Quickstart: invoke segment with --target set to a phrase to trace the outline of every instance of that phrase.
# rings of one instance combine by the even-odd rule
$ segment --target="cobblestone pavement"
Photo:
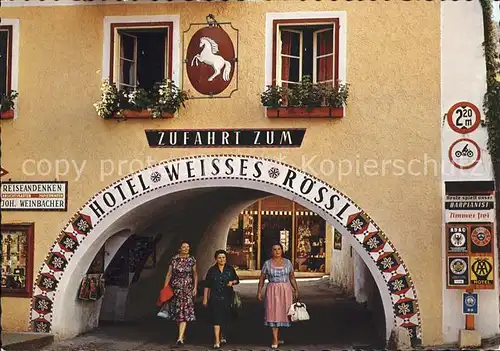
[[[382,330],[376,324],[384,324],[383,316],[377,315],[378,323],[371,312],[342,293],[339,289],[330,287],[327,280],[300,281],[301,301],[305,302],[311,317],[310,321],[300,323],[282,331],[281,337],[285,342],[280,351],[315,351],[338,350],[370,350],[383,348],[379,335]],[[174,345],[176,338],[176,327],[174,323],[162,320],[156,316],[139,322],[114,324],[103,324],[98,328],[76,338],[57,342],[42,351],[50,351],[164,351],[170,350],[183,351],[201,351],[212,349],[212,328],[204,322],[202,307],[198,307],[197,321],[189,325],[186,334],[186,344],[182,346]],[[257,284],[245,282],[238,286],[238,290],[242,296],[244,307],[241,318],[235,321],[227,333],[228,344],[222,347],[224,351],[259,351],[270,350],[271,335],[270,330],[263,325],[263,304],[255,299]]]

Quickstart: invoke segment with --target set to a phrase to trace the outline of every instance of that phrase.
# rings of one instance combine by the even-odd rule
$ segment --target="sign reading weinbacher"
[[[68,181],[52,182],[34,181],[30,182],[18,181],[1,182],[1,211],[67,211],[67,201]]]
[[[193,130],[145,130],[146,136],[150,147],[157,148],[172,148],[195,147],[201,148],[206,147],[297,147],[301,146],[305,133],[306,129],[297,129],[215,129]]]

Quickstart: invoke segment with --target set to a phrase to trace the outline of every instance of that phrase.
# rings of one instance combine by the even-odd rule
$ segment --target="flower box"
[[[344,110],[342,107],[338,108],[332,107],[325,107],[315,107],[311,108],[305,107],[266,107],[266,114],[268,118],[339,118],[344,117]]]
[[[144,110],[123,110],[120,115],[115,115],[111,118],[114,119],[153,119],[151,112],[152,111]],[[161,117],[162,118],[173,118],[175,114],[164,112]]]
[[[14,110],[11,109],[5,112],[0,112],[0,119],[13,119],[14,117]]]

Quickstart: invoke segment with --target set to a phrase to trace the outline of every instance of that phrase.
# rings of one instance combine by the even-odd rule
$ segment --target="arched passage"
[[[370,269],[381,295],[385,314],[385,329],[388,337],[394,327],[403,327],[408,329],[412,337],[422,340],[421,321],[416,290],[407,268],[396,249],[374,221],[349,198],[323,181],[289,165],[268,159],[243,155],[205,155],[188,157],[166,161],[131,174],[105,188],[88,201],[70,220],[54,243],[39,272],[35,284],[31,306],[30,329],[39,332],[50,332],[64,336],[67,319],[82,318],[86,316],[68,314],[69,306],[75,303],[78,281],[83,277],[81,260],[90,252],[92,257],[101,246],[102,236],[108,235],[113,223],[130,211],[152,200],[182,191],[201,188],[228,187],[251,189],[281,196],[296,202],[316,212],[339,231],[358,253]]]

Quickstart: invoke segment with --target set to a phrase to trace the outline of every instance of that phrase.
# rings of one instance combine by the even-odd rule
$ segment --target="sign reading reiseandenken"
[[[67,211],[67,205],[68,181],[56,181],[52,182],[36,181],[29,182],[19,181],[1,182],[1,203],[0,207],[2,211]]]
[[[193,130],[145,130],[146,136],[150,147],[157,148],[176,148],[189,147],[193,148],[226,147],[300,147],[307,129],[293,129],[215,129]]]

